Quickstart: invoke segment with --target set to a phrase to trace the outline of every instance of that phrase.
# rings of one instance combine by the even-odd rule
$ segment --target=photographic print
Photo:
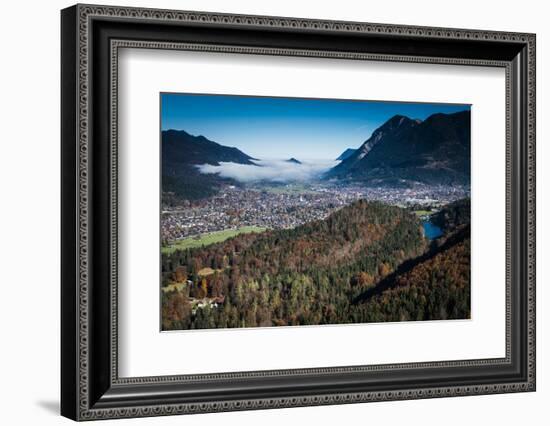
[[[459,104],[172,93],[160,93],[161,194],[160,241],[161,331],[176,330],[326,325],[383,322],[470,319],[470,135],[471,105]]]

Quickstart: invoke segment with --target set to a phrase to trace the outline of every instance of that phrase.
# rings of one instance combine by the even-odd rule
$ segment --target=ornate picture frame
[[[334,404],[531,391],[535,391],[535,34],[347,22],[86,5],[76,5],[61,12],[62,88],[61,156],[62,160],[62,236],[61,333],[62,337],[61,414],[75,420],[86,420]],[[502,358],[224,373],[143,377],[118,377],[117,269],[118,247],[117,125],[118,51],[125,48],[199,51],[358,60],[499,67],[506,71],[506,238],[506,356]]]

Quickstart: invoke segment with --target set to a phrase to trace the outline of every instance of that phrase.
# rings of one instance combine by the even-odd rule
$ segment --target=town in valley
[[[311,221],[324,219],[336,210],[358,200],[380,201],[388,204],[411,209],[425,215],[436,212],[442,206],[457,200],[469,197],[469,186],[434,186],[418,185],[413,188],[366,187],[361,185],[313,184],[280,184],[276,186],[270,185],[254,185],[250,187],[240,187],[229,185],[223,187],[217,195],[203,200],[185,203],[177,207],[164,206],[162,212],[162,224],[161,229],[163,245],[169,246],[180,240],[190,238],[197,240],[209,234],[227,230],[237,230],[252,227],[260,229],[281,229],[292,228]]]

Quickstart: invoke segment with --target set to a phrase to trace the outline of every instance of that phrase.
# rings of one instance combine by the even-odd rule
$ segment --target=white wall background
[[[61,0],[12,2],[2,6],[0,86],[0,185],[2,200],[0,207],[0,348],[0,417],[5,425],[32,424],[69,424],[68,420],[58,416],[59,392],[59,166],[59,10],[73,3]],[[505,0],[484,2],[472,0],[445,3],[437,0],[392,0],[383,2],[292,0],[263,1],[241,0],[208,0],[112,1],[104,0],[102,4],[111,4],[180,9],[437,26],[533,32],[537,33],[538,153],[538,232],[538,391],[534,393],[351,405],[202,415],[196,416],[109,421],[101,424],[184,424],[206,426],[215,424],[264,425],[308,423],[322,425],[356,421],[374,424],[430,425],[434,424],[459,425],[477,424],[482,421],[500,425],[547,424],[550,395],[550,359],[548,347],[550,340],[550,293],[546,287],[549,277],[550,237],[547,219],[550,214],[550,204],[545,187],[550,186],[550,171],[546,164],[550,158],[548,116],[550,112],[548,81],[550,74],[550,34],[544,2],[535,0],[513,1]]]

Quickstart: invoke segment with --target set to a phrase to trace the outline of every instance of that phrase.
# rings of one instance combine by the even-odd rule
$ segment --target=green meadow
[[[175,243],[161,248],[162,254],[171,254],[175,251],[205,246],[223,241],[241,234],[254,232],[258,233],[263,232],[268,228],[253,226],[247,226],[236,229],[223,230],[202,235],[199,238],[195,237],[191,237],[176,241]]]

